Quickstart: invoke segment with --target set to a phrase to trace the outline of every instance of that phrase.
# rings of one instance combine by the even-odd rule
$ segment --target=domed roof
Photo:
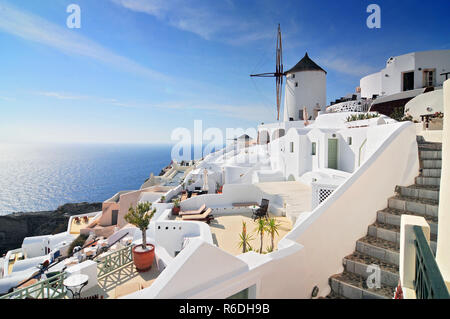
[[[318,65],[312,60],[309,57],[307,53],[305,55],[294,67],[284,73],[286,74],[304,71],[324,71],[322,72],[328,73]]]

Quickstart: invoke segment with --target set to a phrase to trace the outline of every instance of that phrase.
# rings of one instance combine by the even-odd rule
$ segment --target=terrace
[[[86,218],[80,217],[76,218],[72,218],[71,221],[69,231],[69,233],[75,235],[80,234],[80,231],[85,228],[89,226],[93,220],[94,220],[95,216],[86,216]]]
[[[245,222],[247,226],[247,232],[253,235],[250,244],[254,250],[259,249],[260,245],[260,237],[255,233],[256,223],[252,218],[252,212],[233,214],[221,215],[215,215],[215,219],[211,222],[210,227],[214,244],[229,253],[235,256],[242,254],[242,248],[239,248],[239,235],[242,231],[242,223]],[[278,231],[278,235],[275,236],[274,244],[276,248],[278,243],[292,228],[292,224],[289,218],[277,216],[269,213],[269,217],[274,217],[280,224]],[[270,237],[265,233],[263,241],[263,252],[270,244]]]

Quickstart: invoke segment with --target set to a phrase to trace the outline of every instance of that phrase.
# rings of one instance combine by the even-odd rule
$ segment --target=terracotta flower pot
[[[173,207],[172,210],[172,214],[175,215],[179,215],[180,209],[180,207]]]
[[[150,244],[147,244],[147,250],[143,250],[141,245],[137,245],[132,249],[133,257],[133,261],[136,268],[139,272],[145,272],[151,269],[154,260],[155,254],[155,249],[154,245]]]

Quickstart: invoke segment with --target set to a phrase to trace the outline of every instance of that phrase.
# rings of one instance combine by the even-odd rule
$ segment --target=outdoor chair
[[[258,218],[267,218],[268,216],[268,214],[269,200],[265,199],[262,199],[261,203],[260,208],[259,208],[253,212],[252,218],[255,220]]]

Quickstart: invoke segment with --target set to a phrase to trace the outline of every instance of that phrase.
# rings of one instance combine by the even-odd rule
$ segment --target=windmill
[[[276,51],[276,65],[275,72],[264,73],[258,74],[251,74],[250,77],[275,77],[276,83],[276,91],[277,113],[277,120],[279,120],[281,102],[282,88],[284,76],[283,64],[282,49],[282,38],[280,24],[278,24],[277,42]]]

